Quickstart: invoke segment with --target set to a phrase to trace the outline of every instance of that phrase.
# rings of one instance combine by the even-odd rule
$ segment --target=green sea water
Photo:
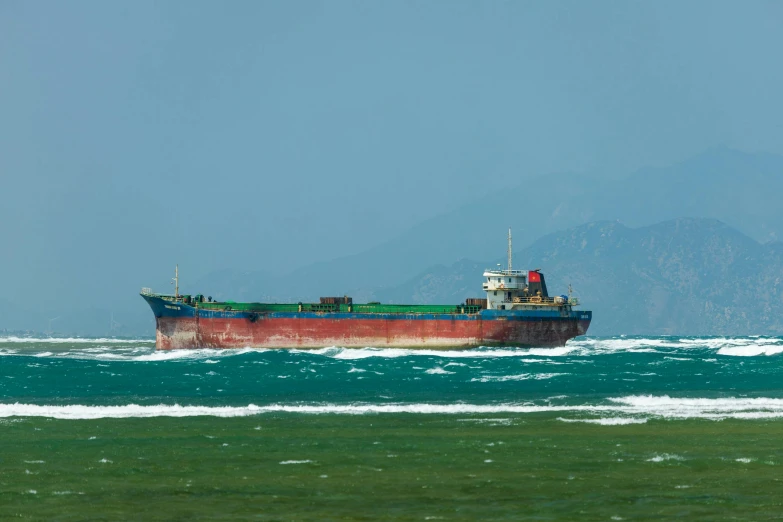
[[[662,520],[765,520],[783,517],[783,395],[780,338],[579,338],[561,349],[481,349],[458,352],[326,348],[314,351],[253,350],[156,352],[147,340],[0,338],[0,394],[0,519],[42,520]]]

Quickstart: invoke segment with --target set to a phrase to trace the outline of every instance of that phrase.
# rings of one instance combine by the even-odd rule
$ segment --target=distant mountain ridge
[[[631,228],[616,221],[597,221],[546,235],[514,254],[514,267],[521,269],[541,268],[545,274],[551,295],[565,293],[570,283],[586,309],[594,311],[591,335],[783,335],[783,242],[760,243],[719,220],[703,218],[679,218],[643,227]],[[353,291],[312,280],[308,294],[286,298],[269,292],[270,283],[285,284],[290,276],[256,272],[241,273],[229,270],[214,274],[207,280],[191,286],[220,299],[289,302],[316,300],[321,295],[352,295],[356,301],[378,300],[393,303],[462,303],[468,297],[482,297],[482,270],[506,262],[504,257],[487,261],[463,260],[447,265],[438,263],[397,285],[372,287]],[[119,327],[110,332],[109,312],[95,309],[64,311],[62,318],[39,317],[31,323],[34,314],[0,302],[0,309],[18,320],[21,329],[31,328],[40,331],[48,324],[54,331],[90,335],[153,335],[155,319],[140,298],[138,310],[130,320],[118,315]],[[86,325],[82,330],[62,328],[68,318],[69,313]]]
[[[505,250],[505,229],[510,226],[514,231],[516,245],[525,246],[547,234],[595,221],[618,220],[630,226],[645,226],[687,215],[720,220],[761,242],[783,238],[783,215],[778,204],[778,194],[783,193],[783,157],[770,154],[752,154],[725,148],[715,148],[672,166],[642,169],[621,180],[600,181],[574,174],[553,174],[529,179],[516,186],[503,186],[451,212],[426,220],[403,234],[364,252],[332,260],[320,260],[289,273],[269,274],[234,270],[234,278],[244,274],[263,282],[264,295],[281,299],[312,299],[319,291],[337,295],[347,292],[370,297],[375,289],[394,286],[418,273],[422,266],[451,263],[458,258],[487,259]],[[209,284],[214,277],[207,275],[200,283]]]
[[[545,236],[515,255],[515,266],[522,268],[543,268],[551,293],[563,293],[571,283],[587,309],[593,310],[594,318],[590,333],[597,335],[640,334],[673,335],[783,335],[783,243],[761,244],[722,222],[712,219],[681,218],[639,228],[629,228],[617,222],[595,222]],[[464,296],[480,296],[481,268],[495,265],[464,260],[447,267],[437,265],[398,287],[378,292],[381,299],[396,300],[409,296],[416,302],[452,302],[461,291]]]
[[[630,227],[645,227],[687,215],[718,220],[744,234],[746,240],[765,242],[783,237],[783,216],[778,199],[783,190],[783,156],[715,148],[672,166],[642,169],[620,180],[600,182],[577,174],[556,174],[520,180],[518,186],[487,184],[488,193],[455,210],[424,221],[400,235],[360,253],[335,259],[320,259],[314,251],[312,264],[294,270],[258,271],[228,268],[198,278],[189,276],[181,282],[181,291],[211,295],[219,299],[290,302],[317,300],[322,295],[351,294],[357,301],[378,300],[444,300],[450,302],[472,288],[466,272],[461,284],[442,291],[434,281],[442,276],[433,274],[429,284],[402,290],[424,267],[438,265],[450,266],[456,259],[490,259],[505,251],[505,230],[509,226],[513,227],[515,243],[521,250],[535,243],[540,250],[547,234],[571,233],[588,222],[621,222]],[[95,335],[121,334],[142,335],[153,331],[153,322],[148,310],[131,289],[140,274],[131,272],[112,280],[112,299],[98,298],[89,291],[68,293],[66,309],[59,300],[39,300],[33,293],[20,297],[6,295],[0,305],[0,328],[48,330]],[[404,206],[391,203],[386,211],[379,201],[379,211],[404,212]],[[617,266],[617,278],[631,277],[626,266]],[[155,289],[169,290],[167,277],[164,273]],[[252,257],[234,258],[225,261],[253,264]],[[661,303],[663,289],[649,289]],[[742,313],[742,307],[734,306],[729,313]],[[777,247],[767,246],[762,249],[767,255]],[[620,324],[611,326],[612,331],[623,332]],[[647,326],[662,331],[658,321]],[[150,285],[146,280],[138,280],[138,287]],[[565,263],[561,256],[551,260]],[[682,327],[672,322],[670,329]],[[613,266],[609,258],[604,266]],[[735,316],[730,324],[739,324]],[[671,309],[667,304],[660,313]]]

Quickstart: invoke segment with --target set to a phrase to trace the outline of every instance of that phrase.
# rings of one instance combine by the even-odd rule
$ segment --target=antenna
[[[512,235],[511,228],[509,228],[508,233],[508,249],[507,253],[508,257],[508,271],[511,272],[512,268]]]
[[[175,298],[179,296],[178,287],[178,265],[179,264],[175,265],[175,276],[172,280],[172,282],[175,286]]]

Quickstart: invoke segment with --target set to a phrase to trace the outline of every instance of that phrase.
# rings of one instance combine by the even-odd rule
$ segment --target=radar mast
[[[512,235],[511,228],[509,228],[508,233],[508,249],[507,253],[508,259],[508,269],[509,273],[511,272],[512,268]]]

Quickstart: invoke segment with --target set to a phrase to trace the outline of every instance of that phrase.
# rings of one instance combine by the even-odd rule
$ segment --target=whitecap
[[[743,357],[764,355],[766,356],[775,355],[783,352],[783,345],[766,345],[752,344],[742,346],[724,347],[718,350],[718,355],[735,356],[745,356]]]
[[[43,338],[10,336],[8,337],[0,337],[0,343],[15,343],[38,344],[52,343],[53,344],[62,344],[66,343],[71,344],[83,343],[102,344],[143,344],[154,343],[156,339],[131,339],[109,338],[89,338],[73,337],[63,338],[49,337]]]
[[[343,404],[320,403],[312,404],[273,404],[261,406],[250,404],[246,406],[210,406],[170,404],[144,405],[132,404],[113,406],[9,404],[0,404],[0,417],[44,417],[70,419],[122,418],[129,417],[181,417],[200,416],[233,417],[279,412],[310,414],[346,414],[350,415],[400,413],[427,414],[482,414],[507,413],[578,412],[595,415],[601,418],[616,417],[657,417],[665,419],[680,419],[695,418],[717,420],[729,418],[740,419],[783,418],[783,399],[767,398],[674,398],[666,396],[628,396],[609,399],[608,403],[572,405],[562,405],[527,403],[477,404],[459,403],[442,404],[420,403],[365,403]]]
[[[587,423],[603,425],[620,425],[639,424],[643,424],[647,422],[648,418],[613,417],[607,418],[585,419],[570,419],[559,417],[556,420],[569,423]]]
[[[435,357],[443,359],[464,358],[528,357],[532,355],[556,357],[566,355],[572,352],[575,348],[567,346],[555,348],[517,348],[513,347],[493,349],[481,348],[458,350],[413,349],[395,348],[377,348],[373,347],[359,348],[348,348],[330,347],[317,350],[292,350],[297,353],[304,353],[315,354],[343,360],[354,360],[375,357],[388,358],[411,357]]]
[[[663,454],[656,455],[651,458],[647,459],[648,462],[661,462],[671,460],[681,461],[684,460],[681,456],[665,453]]]
[[[440,367],[435,367],[425,371],[425,373],[429,374],[448,375],[453,374],[456,372],[451,372],[444,369]]]
[[[472,378],[470,382],[499,382],[512,381],[535,380],[544,380],[570,374],[560,373],[543,373],[539,374],[523,373],[525,374],[497,376],[483,376],[479,378]]]

